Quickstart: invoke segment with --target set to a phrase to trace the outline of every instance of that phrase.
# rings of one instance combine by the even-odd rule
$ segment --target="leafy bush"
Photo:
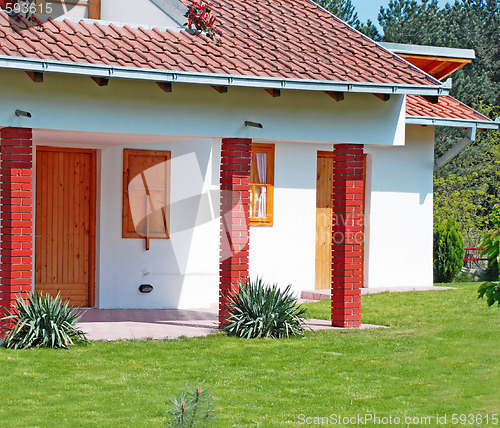
[[[173,406],[169,413],[173,416],[166,426],[183,428],[185,427],[204,426],[214,426],[213,422],[211,406],[211,397],[207,394],[207,390],[203,391],[200,386],[192,393],[183,393],[178,397],[173,399]]]
[[[18,349],[38,347],[67,348],[77,342],[88,342],[83,332],[74,327],[80,316],[74,309],[69,307],[69,301],[62,302],[59,294],[55,297],[34,292],[27,301],[18,296],[10,315],[3,319],[13,321],[14,326],[8,333],[3,344],[8,348]]]
[[[496,301],[500,308],[500,273],[498,267],[500,264],[500,205],[496,205],[492,210],[490,216],[490,220],[494,226],[493,230],[485,235],[480,245],[485,248],[481,254],[487,256],[490,269],[496,269],[496,278],[499,282],[493,282],[487,281],[481,284],[478,290],[478,298],[482,298],[486,296],[488,306],[492,306]]]
[[[469,283],[474,281],[474,277],[472,273],[466,272],[461,271],[456,277],[455,276],[454,282],[461,283]]]
[[[434,234],[434,282],[443,283],[450,282],[460,271],[463,263],[464,247],[462,238],[457,229],[453,219],[448,219],[438,224]]]
[[[230,297],[227,309],[230,315],[224,330],[230,335],[247,338],[282,338],[304,333],[304,316],[307,310],[298,304],[291,291],[291,285],[286,286],[285,290],[280,290],[276,284],[271,286],[263,282],[262,278],[258,278],[254,281],[246,280],[239,283],[239,290]]]

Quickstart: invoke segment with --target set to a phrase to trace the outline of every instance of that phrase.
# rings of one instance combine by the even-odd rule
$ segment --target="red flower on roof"
[[[189,6],[185,16],[188,20],[188,22],[184,24],[190,31],[193,27],[220,45],[221,42],[220,37],[222,33],[214,24],[216,18],[212,13],[211,8],[214,5],[210,2],[196,1]]]

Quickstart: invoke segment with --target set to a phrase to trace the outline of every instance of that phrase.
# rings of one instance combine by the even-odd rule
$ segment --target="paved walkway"
[[[77,326],[84,332],[90,340],[103,340],[107,341],[141,339],[173,339],[181,337],[195,337],[204,336],[219,331],[217,325],[217,313],[215,308],[211,309],[191,310],[106,310],[92,309],[82,310],[83,315]],[[330,321],[324,320],[308,319],[306,323],[307,327],[314,331],[330,329],[341,329],[330,325]],[[381,326],[363,324],[360,329],[373,328],[381,328]]]

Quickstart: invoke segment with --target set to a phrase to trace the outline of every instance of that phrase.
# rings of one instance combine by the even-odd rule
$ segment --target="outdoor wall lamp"
[[[139,287],[139,291],[142,293],[149,293],[153,290],[153,286],[149,284],[141,284]]]
[[[246,121],[244,122],[245,126],[259,128],[263,129],[263,125],[260,123],[250,121]]]
[[[21,117],[25,117],[30,118],[32,117],[31,113],[23,110],[17,109],[15,111],[15,115]]]

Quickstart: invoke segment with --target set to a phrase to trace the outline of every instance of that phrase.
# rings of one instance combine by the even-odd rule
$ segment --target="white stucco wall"
[[[121,235],[123,147],[109,147],[102,150],[101,205],[101,222],[99,243],[100,251],[99,290],[97,296],[97,305],[101,308],[170,308],[207,307],[218,300],[218,276],[219,218],[210,205],[210,197],[212,169],[212,141],[194,140],[141,146],[140,149],[170,150],[172,154],[171,167],[171,193],[170,220],[171,234],[169,240],[150,240],[150,251],[145,251],[145,241],[141,239],[123,239]],[[153,292],[145,294],[138,292],[138,286],[143,283],[153,284]]]
[[[62,75],[45,73],[43,84],[34,84],[23,71],[0,70],[0,126],[8,126],[97,132],[220,138],[235,137],[287,141],[400,145],[404,144],[404,95],[395,95],[387,102],[383,102],[371,94],[346,94],[344,102],[336,102],[322,92],[283,90],[280,97],[273,98],[264,89],[230,87],[227,94],[219,94],[209,86],[189,84],[173,84],[173,93],[166,93],[159,89],[155,82],[134,81],[123,79],[111,79],[107,87],[99,87],[90,77]],[[33,115],[30,119],[15,116],[15,109],[27,110]],[[246,119],[263,124],[263,129],[244,127]]]
[[[406,130],[406,147],[366,147],[365,151],[369,154],[371,174],[369,181],[371,195],[368,204],[367,220],[370,224],[365,252],[365,287],[431,286],[433,282],[432,255],[433,205],[433,152],[434,128],[411,125]]]
[[[275,283],[283,287],[291,283],[295,292],[299,294],[301,290],[314,290],[315,272],[316,205],[316,184],[317,150],[331,150],[331,145],[289,143],[282,142],[275,145],[275,177],[273,226],[250,226],[250,275],[253,279],[261,275],[266,282]]]
[[[101,0],[101,20],[125,23],[149,25],[167,27],[178,27],[180,24],[173,19],[153,3],[149,0],[135,0],[131,1],[117,0]]]

